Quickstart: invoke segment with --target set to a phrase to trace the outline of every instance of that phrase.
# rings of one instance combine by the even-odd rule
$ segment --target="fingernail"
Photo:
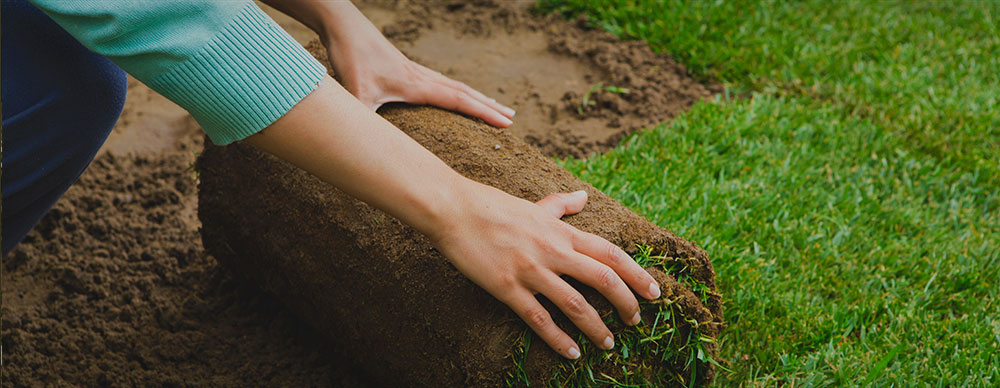
[[[569,358],[574,359],[574,360],[579,358],[580,356],[580,351],[574,346],[575,347],[571,347],[568,351],[568,354]]]
[[[632,318],[630,324],[631,325],[633,326],[638,324],[641,320],[641,316],[639,312],[636,312],[634,316]]]
[[[506,125],[507,126],[511,125],[512,124],[512,120],[511,120],[506,117],[501,116],[500,121]]]
[[[581,190],[570,193],[575,197],[585,197],[587,196],[587,192],[584,190]]]
[[[611,336],[607,336],[604,340],[603,345],[604,349],[608,350],[614,347],[614,341],[612,337]]]
[[[660,290],[659,286],[655,282],[651,282],[649,286],[649,291],[652,297],[651,299],[655,299],[659,298],[661,293]]]
[[[513,117],[516,113],[516,111],[511,108],[504,106],[502,106],[502,110],[505,115],[511,117]]]

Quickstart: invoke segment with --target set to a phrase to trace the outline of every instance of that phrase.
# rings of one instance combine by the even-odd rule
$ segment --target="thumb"
[[[582,190],[570,193],[552,193],[536,203],[555,217],[560,218],[566,215],[576,214],[582,210],[587,202],[588,196],[586,191]]]

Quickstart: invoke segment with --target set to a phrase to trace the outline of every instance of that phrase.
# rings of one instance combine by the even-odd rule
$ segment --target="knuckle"
[[[430,85],[434,83],[435,77],[433,73],[429,73],[422,71],[413,71],[411,78],[413,86],[420,85]]]
[[[601,243],[604,245],[605,256],[608,260],[608,264],[612,266],[616,266],[622,264],[622,258],[618,251],[620,249],[612,243],[605,240]]]
[[[540,244],[539,248],[544,255],[553,259],[557,259],[561,260],[565,258],[565,248],[559,244],[554,241],[550,240],[546,240]]]
[[[524,318],[526,322],[531,326],[536,328],[540,328],[545,326],[548,322],[549,317],[547,312],[543,308],[537,307],[539,308],[532,308],[528,310],[524,313]]]
[[[461,93],[453,90],[449,90],[451,91],[446,91],[441,94],[446,96],[447,101],[451,104],[452,107],[456,107],[461,106],[463,101]]]
[[[609,290],[613,288],[617,283],[617,275],[610,267],[603,266],[598,272],[596,276],[596,284],[595,286],[602,290]]]
[[[585,314],[588,306],[586,300],[582,296],[575,294],[571,294],[564,299],[564,307],[567,314],[578,316]]]
[[[542,265],[535,260],[528,258],[523,258],[516,261],[515,266],[517,268],[517,272],[523,274],[534,274],[542,271]]]
[[[555,230],[561,233],[572,243],[574,243],[573,236],[577,233],[577,229],[568,223],[562,221],[557,219],[553,223]]]
[[[514,288],[518,284],[518,280],[516,276],[512,274],[508,273],[503,273],[498,276],[497,280],[498,289],[508,290]]]
[[[648,272],[646,268],[644,268],[637,263],[634,264],[632,274],[632,278],[642,280],[646,282],[651,282],[655,281],[652,275]]]
[[[574,238],[575,230],[573,226],[559,219],[553,218],[549,218],[542,221],[551,234],[548,237],[554,246],[556,245],[564,249],[567,254],[575,251],[576,242]]]

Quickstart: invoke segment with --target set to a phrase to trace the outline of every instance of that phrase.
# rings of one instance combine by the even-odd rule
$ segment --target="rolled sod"
[[[459,387],[530,386],[603,386],[613,382],[651,386],[701,386],[714,376],[715,338],[723,326],[720,295],[716,292],[713,268],[705,252],[692,243],[649,222],[565,170],[527,144],[497,128],[436,108],[397,105],[383,108],[379,113],[464,176],[534,202],[551,193],[586,190],[591,198],[581,213],[563,219],[577,228],[598,235],[642,257],[661,285],[662,297],[656,301],[642,303],[643,321],[636,328],[622,326],[611,306],[598,292],[569,279],[592,303],[616,335],[616,347],[607,353],[596,348],[550,303],[539,296],[558,324],[583,346],[583,358],[573,361],[563,359],[539,340],[511,310],[458,272],[420,233],[383,212],[353,198],[291,165],[239,142],[222,148],[208,145],[196,164],[200,179],[199,212],[205,249],[231,270],[282,300],[290,309],[340,348],[371,376],[385,386]]]

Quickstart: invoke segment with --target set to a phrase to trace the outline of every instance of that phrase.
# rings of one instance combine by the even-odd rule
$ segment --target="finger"
[[[543,208],[556,218],[560,218],[566,215],[571,215],[582,211],[587,201],[588,196],[585,190],[582,190],[570,193],[553,193],[535,203]]]
[[[553,274],[544,280],[544,284],[539,284],[537,289],[541,291],[548,298],[586,335],[601,349],[611,349],[614,345],[613,335],[605,325],[597,312],[578,291],[561,278]]]
[[[633,289],[639,294],[648,299],[657,299],[660,295],[659,286],[649,273],[634,261],[624,250],[602,238],[593,234],[577,230],[574,236],[573,244],[576,251],[597,260],[612,269]]]
[[[516,113],[513,109],[501,104],[494,99],[487,96],[475,89],[462,82],[444,76],[440,76],[445,83],[453,88],[463,91],[472,96],[482,103],[499,112],[508,118],[512,118]]]
[[[489,124],[503,128],[509,127],[512,123],[510,119],[480,102],[468,94],[456,89],[443,87],[441,88],[430,88],[425,95],[425,99],[426,103],[462,113],[482,119]]]
[[[516,114],[514,110],[499,103],[494,99],[487,96],[475,89],[462,82],[450,78],[438,72],[424,66],[417,64],[429,76],[450,87],[464,92],[475,98],[482,103],[504,115],[506,118],[512,118]]]
[[[638,302],[626,284],[612,268],[581,254],[576,254],[565,265],[559,268],[560,272],[570,276],[577,280],[594,288],[607,298],[617,309],[622,320],[628,325],[635,325],[641,320]]]
[[[564,357],[571,359],[576,359],[580,357],[580,347],[554,323],[550,315],[532,294],[525,291],[517,293],[504,303],[513,309],[524,322],[552,349]]]

